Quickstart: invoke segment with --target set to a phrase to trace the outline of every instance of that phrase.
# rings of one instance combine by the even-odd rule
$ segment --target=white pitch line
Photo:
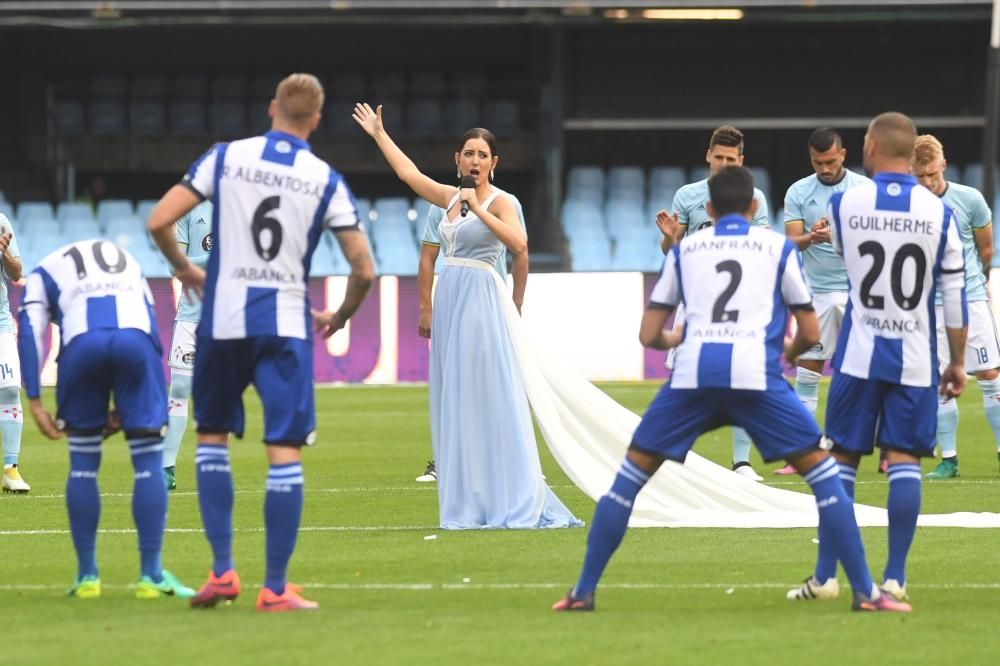
[[[306,485],[306,493],[339,493],[350,494],[383,493],[428,492],[437,490],[436,484],[425,484],[417,486],[389,487],[320,488],[310,488]],[[33,499],[41,500],[56,499],[61,500],[65,499],[65,493],[49,494],[28,494],[17,495],[15,501],[27,501]],[[265,493],[265,489],[241,489],[233,491],[237,495],[261,495]],[[101,493],[101,498],[132,498],[132,492],[117,492],[115,493]],[[180,497],[197,496],[197,491],[174,491],[169,493],[169,497]],[[549,485],[553,489],[560,489],[577,488],[573,484]]]
[[[964,480],[962,479],[950,480],[946,482],[929,481],[925,484],[930,487],[943,487],[965,485],[993,485],[1000,484],[1000,478],[996,479],[972,479]],[[799,486],[808,487],[803,480],[799,479],[791,481],[765,481],[762,485],[775,486]],[[856,485],[888,485],[888,479],[875,480],[855,481]]]
[[[304,526],[299,528],[299,532],[342,532],[365,531],[432,531],[440,528],[436,526]],[[0,536],[70,535],[69,529],[29,529],[27,530],[0,530]],[[98,534],[135,534],[137,530],[126,528],[117,528],[113,529],[99,529]],[[194,533],[203,534],[203,528],[166,528],[166,533],[179,533],[183,534]],[[234,528],[234,532],[265,532],[265,527],[257,528]]]

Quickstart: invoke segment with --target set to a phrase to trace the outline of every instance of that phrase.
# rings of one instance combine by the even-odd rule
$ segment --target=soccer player
[[[664,232],[664,221],[670,219],[670,229],[677,229],[664,234],[661,240],[661,248],[665,255],[673,245],[684,237],[712,225],[714,220],[708,210],[709,196],[708,178],[682,186],[675,194],[672,204],[673,216],[661,211],[657,218],[657,223]],[[717,128],[711,136],[705,158],[712,176],[725,166],[742,166],[744,162],[744,141],[742,132],[729,124]],[[749,460],[751,440],[743,429],[736,427],[733,431],[733,471],[757,481],[764,479],[753,470]],[[753,226],[769,227],[767,203],[763,193],[754,187],[753,194],[756,207],[750,222]],[[684,309],[680,308],[675,318],[678,328],[683,320]]]
[[[916,140],[912,165],[913,174],[922,185],[941,198],[952,211],[964,252],[966,287],[969,317],[965,359],[967,373],[975,375],[983,396],[984,413],[993,433],[1000,455],[1000,346],[987,288],[989,267],[994,251],[990,209],[979,190],[945,180],[946,161],[942,144],[932,135],[921,135]],[[926,475],[926,479],[947,479],[959,476],[956,434],[959,416],[957,403],[953,398],[942,396],[938,403],[937,424],[937,440],[941,450],[941,461],[934,470]],[[939,363],[942,367],[947,363],[945,330],[942,311],[942,297],[939,290],[936,296],[937,344]]]
[[[422,240],[418,281],[420,288],[420,320],[418,324],[418,331],[421,336],[429,338],[432,307],[431,299],[436,260],[440,251],[441,240],[438,226],[444,218],[445,210],[437,206],[431,206],[428,210]],[[530,265],[529,255],[527,251],[512,254],[511,273],[513,280],[513,288],[512,299],[519,313],[522,307]],[[437,474],[435,461],[431,459],[422,475],[415,478],[419,483],[437,482]],[[505,282],[507,278],[507,247],[503,246],[495,264],[497,272]],[[526,230],[523,208],[516,196],[493,187],[510,198],[514,205],[522,230]]]
[[[21,373],[8,297],[7,280],[15,281],[21,278],[23,269],[13,227],[6,215],[0,214],[0,436],[3,452],[3,474],[0,478],[0,485],[4,492],[25,493],[30,492],[30,487],[19,474],[18,463],[23,427],[23,413],[20,396]]]
[[[57,440],[64,429],[68,437],[70,468],[65,491],[72,537],[78,560],[78,576],[68,594],[78,598],[99,598],[101,589],[95,549],[101,501],[97,481],[106,423],[117,420],[124,431],[135,472],[131,509],[138,534],[141,570],[135,593],[138,599],[153,599],[167,596],[192,597],[194,592],[161,567],[161,550],[167,510],[167,492],[162,481],[163,430],[167,420],[165,380],[151,294],[136,258],[108,241],[94,240],[65,245],[43,259],[28,276],[19,317],[19,354],[31,413],[42,434]],[[44,360],[42,341],[50,322],[60,328],[60,348],[56,392],[58,422],[54,420],[41,401],[40,370]],[[109,420],[109,399],[113,393],[117,417]]]
[[[864,140],[864,166],[875,180],[832,195],[828,207],[833,247],[844,259],[850,286],[849,301],[833,362],[835,372],[828,399],[826,428],[847,494],[853,497],[855,474],[862,455],[872,454],[875,444],[888,452],[888,558],[881,588],[897,599],[906,599],[906,558],[914,537],[921,498],[920,457],[934,455],[938,384],[942,395],[956,398],[965,387],[964,357],[966,333],[965,261],[954,212],[937,196],[919,184],[909,172],[917,133],[911,120],[902,114],[891,112],[872,119]],[[833,539],[820,523],[819,554],[814,575],[787,595],[792,599],[832,598],[838,595]],[[939,377],[935,312],[930,306],[937,286],[943,295],[941,314],[946,331],[950,359]]]
[[[191,381],[196,349],[196,328],[201,315],[201,300],[188,294],[182,294],[179,300],[168,358],[171,374],[168,411],[169,421],[167,434],[164,441],[163,470],[165,483],[168,490],[176,490],[176,462],[188,419],[188,404],[191,393]],[[194,265],[205,268],[212,246],[212,205],[210,201],[204,201],[176,221],[176,240],[181,250]]]
[[[808,155],[815,173],[794,183],[787,191],[784,204],[785,231],[787,236],[802,253],[805,277],[814,296],[814,305],[820,325],[820,342],[800,357],[797,366],[795,389],[799,399],[813,415],[817,408],[819,383],[825,362],[832,357],[843,319],[848,297],[847,275],[843,262],[830,245],[829,226],[825,217],[827,204],[832,193],[844,191],[869,179],[843,168],[846,152],[840,135],[834,128],[822,127],[813,131],[808,140]],[[776,471],[779,475],[796,474],[795,469],[789,465]]]
[[[300,588],[286,582],[287,567],[295,545],[303,506],[301,447],[316,440],[310,312],[318,332],[327,337],[343,327],[361,304],[374,279],[371,254],[347,183],[336,171],[312,153],[307,139],[318,126],[325,93],[315,75],[294,73],[280,82],[269,108],[273,128],[264,135],[215,145],[194,163],[182,181],[167,192],[150,215],[149,229],[187,291],[203,292],[203,307],[198,329],[192,388],[199,439],[196,455],[196,472],[202,521],[215,558],[207,581],[190,603],[199,608],[235,599],[242,588],[232,560],[232,517],[234,493],[228,454],[229,432],[241,437],[244,429],[243,391],[253,382],[263,404],[265,449],[270,466],[265,491],[266,576],[255,607],[265,612],[317,609],[319,605],[300,596]],[[337,312],[309,310],[307,282],[312,254],[324,229],[333,229],[351,269],[344,300]],[[205,273],[180,250],[170,227],[202,200],[211,200],[213,249]]]
[[[659,349],[679,346],[672,380],[663,386],[635,430],[629,451],[609,492],[597,502],[581,577],[567,595],[552,607],[558,611],[594,610],[594,591],[609,559],[622,541],[637,494],[665,459],[682,462],[696,440],[703,433],[731,423],[746,427],[766,461],[786,458],[802,474],[816,495],[820,524],[833,535],[832,543],[843,560],[855,592],[854,610],[909,611],[909,606],[882,595],[870,578],[851,500],[844,491],[834,460],[819,447],[822,433],[782,375],[780,362],[789,307],[799,325],[795,338],[784,345],[786,356],[793,358],[813,346],[819,338],[818,324],[794,244],[769,229],[753,228],[749,221],[755,209],[752,174],[742,167],[725,167],[709,180],[710,208],[717,222],[713,229],[686,238],[669,253],[640,326],[641,343]],[[668,316],[681,302],[688,308],[684,333],[662,330]]]

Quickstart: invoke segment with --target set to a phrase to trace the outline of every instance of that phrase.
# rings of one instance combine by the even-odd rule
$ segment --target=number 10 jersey
[[[292,135],[272,130],[265,135],[216,145],[194,163],[181,183],[203,199],[213,200],[212,228],[213,248],[208,264],[199,336],[220,339],[237,339],[264,336],[277,336],[304,339],[311,338],[307,283],[311,258],[324,228],[339,231],[359,228],[360,224],[352,194],[343,178],[325,162],[311,153],[309,143]]]
[[[953,213],[943,201],[907,174],[879,173],[871,181],[832,195],[828,205],[833,247],[844,259],[849,281],[849,300],[832,365],[841,373],[864,379],[875,379],[908,386],[925,387],[936,385],[939,379],[936,348],[935,289],[939,286],[944,296],[946,325],[958,329],[967,322],[963,250]]]

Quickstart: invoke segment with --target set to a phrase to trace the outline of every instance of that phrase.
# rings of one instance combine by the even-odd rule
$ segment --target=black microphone
[[[470,188],[475,188],[476,186],[475,178],[472,176],[464,176],[461,180],[460,187],[461,189]],[[468,201],[462,201],[460,210],[462,218],[468,214],[469,209],[469,205]]]

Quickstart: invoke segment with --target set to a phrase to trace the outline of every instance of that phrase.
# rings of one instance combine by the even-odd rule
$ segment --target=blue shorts
[[[315,412],[313,378],[313,345],[311,340],[274,336],[261,336],[243,339],[221,340],[198,336],[193,372],[192,395],[198,431],[204,433],[233,433],[242,438],[245,418],[242,395],[246,388],[253,383],[261,399],[264,415],[264,442],[270,444],[304,445],[311,442],[311,436],[315,429]]]
[[[791,386],[783,381],[778,388],[763,391],[710,388],[706,389],[672,389],[669,384],[664,385],[647,410],[633,436],[633,446],[643,451],[682,463],[698,436],[726,425],[740,426],[747,431],[766,462],[789,458],[816,449],[821,439],[821,433],[815,420],[801,403]]]
[[[937,411],[937,387],[913,387],[877,380],[861,379],[838,372],[834,375],[829,393],[825,426],[827,436],[834,444],[834,451],[850,454],[872,454],[876,442],[880,447],[899,451],[919,457],[933,456],[936,437]]]
[[[98,329],[86,332],[74,338],[61,350],[58,363],[56,392],[59,418],[65,422],[67,431],[90,431],[102,429],[106,422],[110,398],[113,392],[115,405],[125,432],[159,431],[167,424],[167,392],[159,345],[146,333],[137,329]]]

